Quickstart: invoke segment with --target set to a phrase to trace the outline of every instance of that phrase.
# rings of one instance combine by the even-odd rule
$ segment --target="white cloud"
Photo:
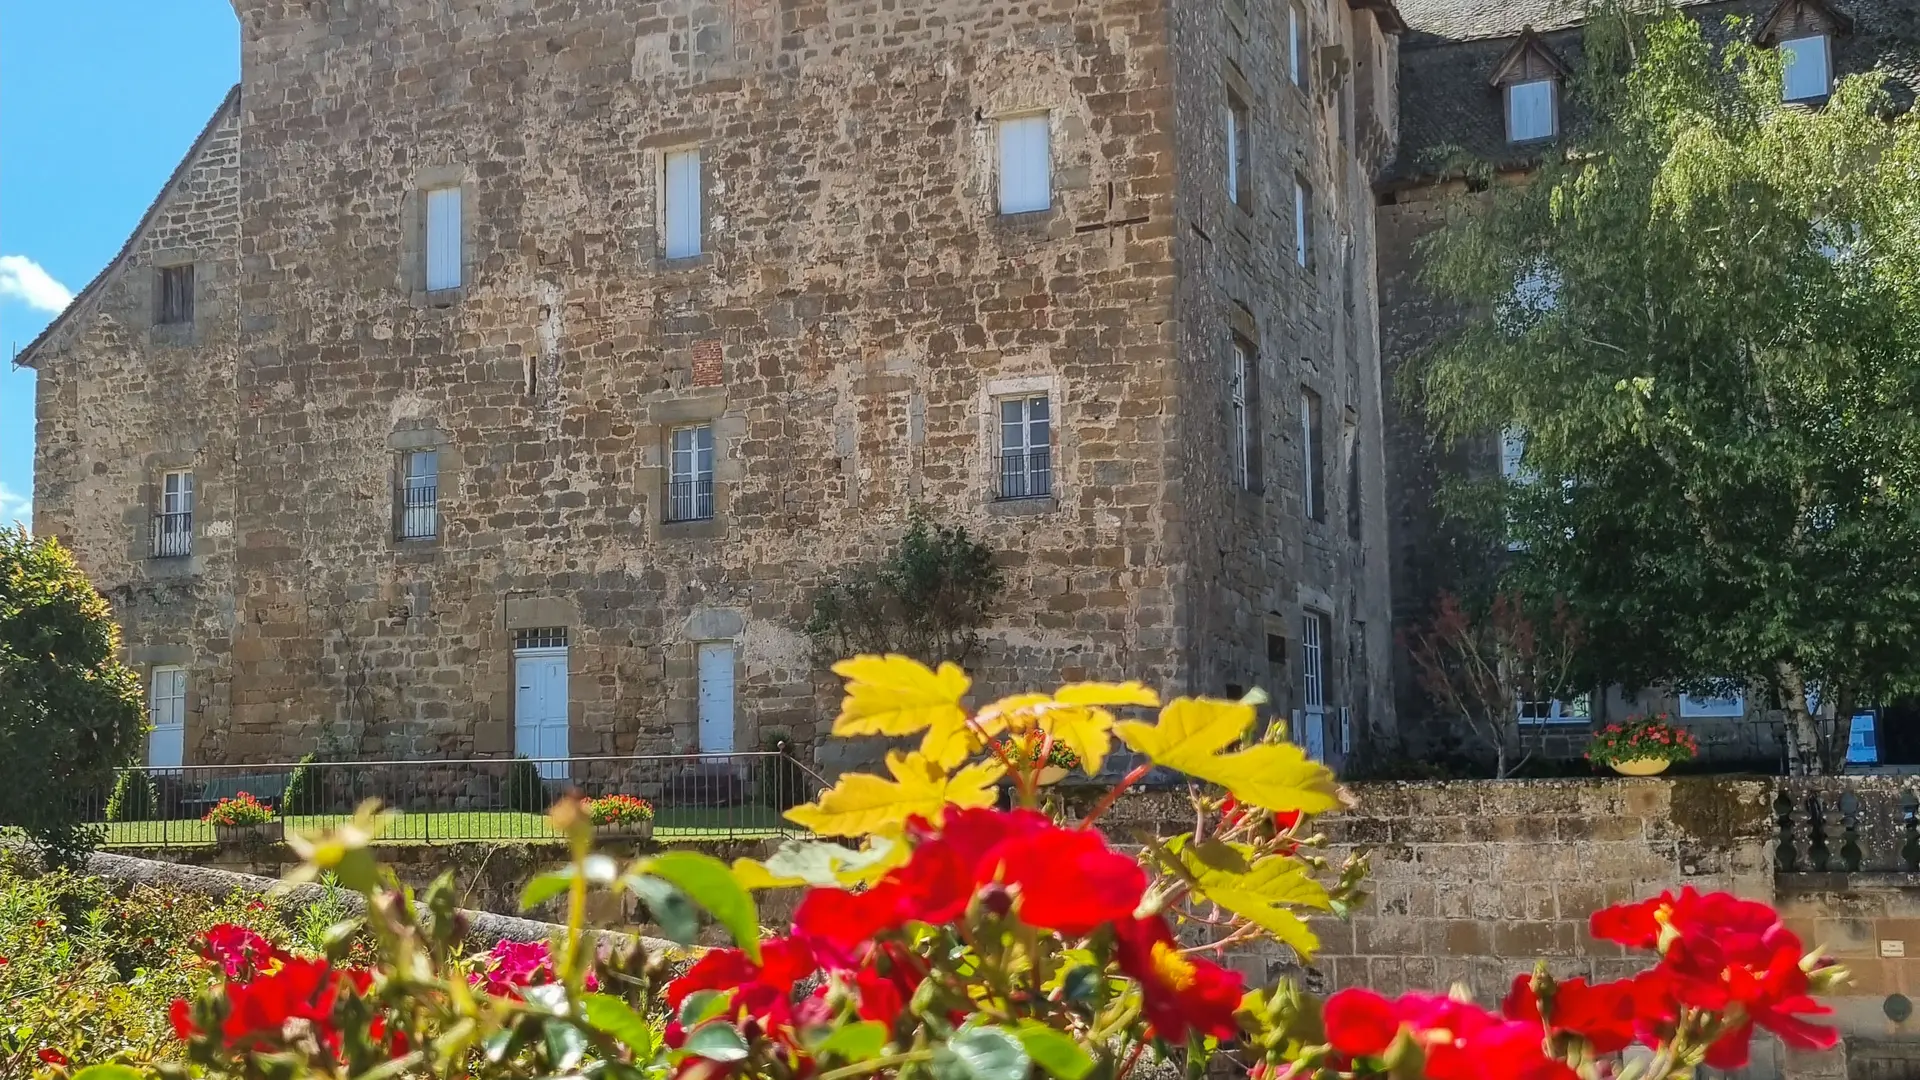
[[[31,528],[33,507],[31,497],[17,494],[4,483],[0,483],[0,528],[10,528],[16,520]]]
[[[33,260],[21,255],[0,255],[0,298],[9,297],[17,299],[36,309],[51,313],[58,313],[64,310],[73,299],[73,293]]]

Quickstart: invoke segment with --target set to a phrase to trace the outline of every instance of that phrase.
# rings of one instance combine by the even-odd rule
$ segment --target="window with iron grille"
[[[1000,463],[997,496],[1000,500],[1050,496],[1052,471],[1050,436],[1050,401],[1046,395],[1000,399]]]
[[[671,435],[666,521],[673,522],[705,520],[714,517],[713,496],[713,432],[710,424],[675,429]]]
[[[152,555],[156,558],[184,557],[191,554],[193,525],[194,485],[192,472],[176,471],[164,475],[160,503],[152,524]]]
[[[437,496],[438,492],[438,477],[437,450],[410,451],[402,455],[398,489],[396,496],[398,504],[398,538],[404,540],[429,539],[436,537],[438,530]]]
[[[1259,435],[1260,401],[1257,358],[1252,344],[1237,334],[1232,339],[1229,374],[1229,433],[1232,475],[1236,485],[1246,491],[1260,491],[1262,486],[1261,445]]]
[[[564,648],[568,646],[568,631],[566,627],[519,628],[515,633],[515,650],[524,650],[552,648]]]
[[[161,267],[157,269],[156,289],[155,324],[160,325],[179,325],[192,323],[194,316],[194,267],[191,263],[182,265]]]

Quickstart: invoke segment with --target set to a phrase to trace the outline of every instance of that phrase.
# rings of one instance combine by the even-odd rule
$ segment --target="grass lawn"
[[[559,838],[540,815],[510,811],[397,812],[379,843],[424,844],[469,842],[550,840]],[[802,831],[783,820],[778,810],[764,805],[661,809],[655,818],[654,839],[661,841],[708,839],[758,839]],[[214,844],[213,827],[196,819],[107,823],[104,846],[170,847]],[[350,815],[292,816],[286,819],[288,832],[320,830],[343,824]]]

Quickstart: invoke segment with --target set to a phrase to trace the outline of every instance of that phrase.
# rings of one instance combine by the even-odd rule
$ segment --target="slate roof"
[[[1579,16],[1586,0],[1399,0],[1400,10],[1409,25],[1400,52],[1400,131],[1398,156],[1379,177],[1383,188],[1405,187],[1441,174],[1442,147],[1455,147],[1499,168],[1521,168],[1533,160],[1530,148],[1507,143],[1501,92],[1487,83],[1495,67],[1525,27],[1531,26],[1564,62],[1578,65],[1580,53]],[[1844,76],[1884,66],[1896,106],[1909,109],[1920,94],[1920,0],[1828,0],[1832,8],[1854,20],[1853,32],[1834,39],[1834,73]],[[1775,0],[1680,0],[1681,5],[1708,28],[1710,36],[1724,37],[1723,22],[1728,15],[1745,15],[1755,27],[1775,7]],[[1562,117],[1562,129],[1577,134],[1585,118],[1570,109]]]
[[[35,367],[37,351],[59,331],[79,317],[107,281],[133,251],[174,190],[200,155],[205,145],[221,124],[238,107],[241,87],[236,84],[219,105],[142,216],[119,251],[46,328],[15,357],[16,366]]]

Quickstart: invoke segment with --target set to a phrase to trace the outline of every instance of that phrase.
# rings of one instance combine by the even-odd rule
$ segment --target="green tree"
[[[948,660],[964,666],[979,642],[979,631],[989,623],[991,607],[1004,589],[1004,578],[990,547],[972,538],[963,527],[933,525],[916,509],[897,548],[880,565],[856,567],[818,592],[806,630],[821,661],[828,663],[859,654],[901,653],[932,665]]]
[[[1426,246],[1431,286],[1488,317],[1469,320],[1429,356],[1421,377],[1425,408],[1438,430],[1453,440],[1525,433],[1519,479],[1474,481],[1450,493],[1452,509],[1518,548],[1509,577],[1536,595],[1564,595],[1583,624],[1599,678],[1700,688],[1719,677],[1770,693],[1790,715],[1790,755],[1802,772],[1843,758],[1852,708],[1914,682],[1920,599],[1920,130],[1911,114],[1895,117],[1880,74],[1848,77],[1818,109],[1781,104],[1781,61],[1736,24],[1721,48],[1696,23],[1671,11],[1641,18],[1614,9],[1591,20],[1568,114],[1592,119],[1525,183],[1503,184],[1461,204]],[[1837,707],[1838,725],[1822,726],[1804,705],[1809,689]]]
[[[68,861],[95,842],[94,829],[86,823],[88,793],[106,793],[114,781],[114,768],[131,763],[138,754],[146,725],[137,677],[117,661],[121,641],[107,605],[65,549],[52,539],[32,539],[23,528],[0,530],[0,759],[8,773],[0,787],[0,824],[21,827],[52,861]]]

